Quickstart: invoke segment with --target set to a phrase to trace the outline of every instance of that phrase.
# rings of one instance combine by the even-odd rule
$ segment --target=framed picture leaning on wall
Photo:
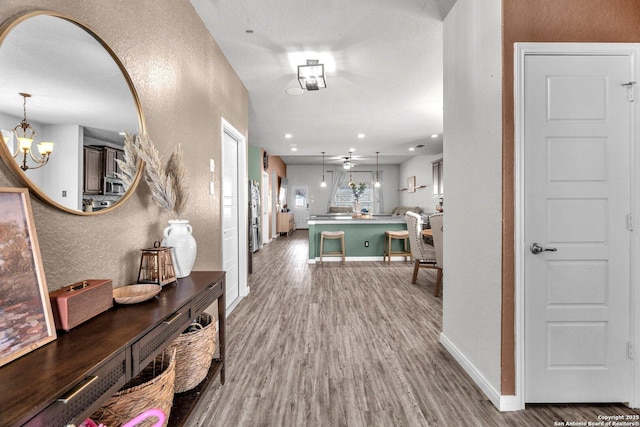
[[[24,188],[0,188],[0,367],[37,348],[56,339],[56,332],[33,218],[28,190]]]

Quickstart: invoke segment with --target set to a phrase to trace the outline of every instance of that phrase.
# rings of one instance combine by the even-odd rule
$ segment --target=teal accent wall
[[[376,223],[372,221],[371,223],[363,222],[355,222],[351,224],[339,223],[341,224],[309,224],[309,259],[314,260],[319,257],[320,243],[320,235],[321,231],[345,231],[345,237],[346,257],[378,257],[382,258],[385,244],[385,231],[390,230],[407,230],[406,223],[401,222],[395,223]],[[324,240],[324,252],[336,251],[340,251],[340,240]],[[402,240],[393,240],[392,251],[401,250],[402,246]],[[369,241],[369,247],[364,246],[364,241]]]
[[[248,176],[249,180],[261,181],[262,165],[262,151],[260,147],[249,146],[248,155]]]

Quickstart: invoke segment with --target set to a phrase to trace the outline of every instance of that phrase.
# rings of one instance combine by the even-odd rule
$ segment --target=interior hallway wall
[[[497,406],[500,399],[501,360],[501,249],[502,214],[501,210],[502,116],[501,93],[502,88],[501,51],[501,0],[459,0],[444,20],[444,179],[446,190],[444,222],[443,328],[441,340]]]

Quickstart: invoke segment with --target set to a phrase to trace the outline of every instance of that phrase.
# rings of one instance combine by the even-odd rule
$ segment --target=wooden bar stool
[[[320,263],[322,263],[322,255],[341,255],[343,265],[345,262],[346,253],[345,246],[345,235],[344,231],[321,231],[320,250]],[[326,252],[325,254],[323,251],[323,247],[324,239],[333,240],[341,239],[341,251]]]
[[[392,231],[385,231],[385,245],[383,257],[383,263],[386,258],[389,265],[392,257],[390,256],[395,255],[404,256],[406,262],[407,258],[410,261],[411,253],[408,248],[408,244],[409,234],[408,230],[394,230]],[[392,251],[392,245],[393,239],[403,240],[403,251]]]

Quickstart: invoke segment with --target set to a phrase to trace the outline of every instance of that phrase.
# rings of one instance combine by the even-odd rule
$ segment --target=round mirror
[[[117,159],[124,160],[124,134],[144,133],[144,122],[139,100],[130,78],[120,61],[106,44],[85,26],[65,16],[49,12],[32,12],[6,21],[0,28],[0,126],[2,136],[0,155],[5,163],[30,190],[45,202],[64,211],[80,215],[88,215],[106,212],[118,206],[132,193],[140,179],[142,169],[139,163],[133,182],[128,188],[121,178]]]

